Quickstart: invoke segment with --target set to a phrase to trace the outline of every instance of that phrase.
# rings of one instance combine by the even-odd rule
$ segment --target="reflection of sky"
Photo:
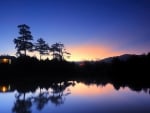
[[[150,100],[149,102],[150,97],[148,94],[144,94],[144,92],[139,93],[135,92],[133,92],[127,88],[122,88],[118,91],[114,90],[112,85],[109,84],[104,87],[98,87],[95,85],[90,86],[86,86],[83,84],[79,84],[71,88],[68,88],[71,90],[72,94],[67,97],[65,102],[64,105],[58,106],[57,107],[51,104],[51,103],[44,109],[42,113],[54,113],[52,112],[59,113],[63,113],[61,112],[70,113],[144,113],[149,113],[150,111],[150,107],[149,109]]]
[[[15,99],[14,95],[16,94],[12,92],[13,93],[0,93],[0,113],[11,113],[12,107],[14,103]]]
[[[38,111],[35,104],[33,104],[32,109],[32,113],[80,113],[150,113],[150,107],[149,109],[150,101],[150,95],[143,92],[135,92],[126,87],[124,88],[120,88],[119,91],[115,90],[111,84],[107,84],[107,85],[102,87],[102,86],[91,85],[87,86],[81,83],[80,83],[73,86],[75,87],[71,86],[66,89],[67,90],[69,89],[71,91],[71,95],[65,96],[65,100],[64,104],[57,106],[53,104],[49,101],[44,107],[41,111]],[[11,111],[13,104],[15,100],[14,95],[15,97],[15,93],[0,93],[0,113],[11,113]],[[32,93],[25,95],[28,97]],[[34,93],[35,95],[38,93],[38,89],[36,93]]]
[[[0,7],[0,12],[1,16],[0,21],[0,54],[13,54],[14,56],[16,50],[14,49],[15,45],[14,45],[12,40],[18,36],[18,32],[17,25],[25,23],[31,27],[31,31],[34,38],[34,42],[41,37],[45,39],[50,45],[56,42],[61,42],[65,44],[72,54],[72,58],[69,60],[88,60],[107,57],[127,53],[140,54],[149,52],[150,46],[150,1],[148,0],[43,0],[1,0]],[[94,52],[87,56],[89,47]],[[93,42],[88,47],[83,45],[89,44],[89,42]],[[85,50],[81,52],[80,50]]]

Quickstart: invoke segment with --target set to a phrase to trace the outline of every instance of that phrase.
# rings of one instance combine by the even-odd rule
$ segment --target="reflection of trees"
[[[40,87],[40,92],[38,96],[36,97],[34,97],[34,102],[36,103],[37,107],[38,110],[42,110],[46,104],[47,104],[49,99],[48,94],[48,92],[41,92],[41,88]]]
[[[70,86],[70,85],[74,86],[75,84],[75,82],[64,81],[62,82],[57,82],[51,83],[51,85],[45,88],[47,89],[43,90],[42,90],[40,86],[39,90],[40,89],[38,93],[39,94],[33,95],[26,97],[26,92],[29,92],[29,89],[25,87],[19,89],[19,94],[18,92],[15,96],[16,100],[12,109],[12,112],[17,113],[29,113],[33,112],[31,110],[32,104],[35,104],[37,109],[40,110],[42,110],[44,107],[49,101],[57,106],[63,104],[65,100],[65,97],[70,94],[70,90],[66,88]],[[51,91],[49,89],[50,87]]]
[[[34,101],[33,101],[36,105],[38,110],[42,110],[44,107],[48,102],[48,101],[52,101],[50,102],[56,105],[60,105],[63,104],[65,100],[65,96],[69,95],[70,94],[70,90],[65,91],[67,87],[69,87],[71,85],[75,85],[73,81],[73,84],[72,82],[64,81],[66,82],[52,83],[50,86],[50,87],[52,91],[52,92],[47,91],[49,90],[41,91],[41,87],[40,90],[40,91],[38,95],[33,97]]]
[[[56,105],[60,105],[63,104],[65,100],[65,96],[69,95],[70,94],[70,90],[65,91],[67,87],[69,87],[71,85],[75,85],[75,83],[73,82],[64,81],[66,82],[59,82],[59,83],[57,82],[53,83],[48,87],[51,88],[52,92],[51,93],[48,89],[44,91],[41,91],[41,87],[39,92],[38,95],[33,96],[32,94],[30,97],[26,98],[26,93],[24,93],[29,91],[26,89],[20,89],[23,90],[23,93],[19,93],[15,95],[16,101],[13,106],[12,111],[15,113],[31,113],[31,109],[30,109],[32,105],[32,104],[36,104],[36,106],[38,110],[42,110],[46,104],[50,101],[52,101],[50,102]]]
[[[50,97],[50,101],[56,105],[60,105],[63,104],[65,100],[65,96],[66,96],[71,93],[70,92],[68,89],[69,92],[64,93],[65,89],[69,86],[73,84],[72,83],[65,81],[66,82],[53,83],[51,87],[53,91],[52,90],[52,95]]]
[[[56,106],[61,105],[65,102],[66,96],[70,94],[70,90],[68,88],[69,86],[73,86],[77,83],[83,83],[86,85],[91,85],[95,84],[98,86],[104,86],[109,83],[111,83],[117,91],[118,89],[119,91],[120,87],[127,87],[131,89],[132,91],[136,91],[138,92],[143,91],[146,93],[150,93],[149,83],[148,85],[143,85],[135,83],[131,82],[133,83],[127,82],[127,83],[122,81],[110,80],[112,81],[105,79],[95,79],[89,78],[85,79],[77,79],[79,80],[75,82],[75,81],[70,82],[68,81],[44,83],[45,84],[41,83],[40,85],[38,84],[40,88],[39,92],[36,92],[36,95],[31,95],[31,96],[27,98],[26,96],[26,92],[33,91],[35,91],[37,85],[36,83],[35,88],[33,84],[26,87],[26,84],[24,88],[23,86],[17,84],[13,89],[13,92],[15,88],[16,89],[20,92],[24,92],[22,93],[20,93],[15,96],[16,98],[16,100],[12,109],[13,112],[16,113],[31,113],[31,108],[32,104],[35,104],[37,109],[40,110],[42,110],[47,103],[50,102]],[[46,88],[44,89],[46,90],[42,90],[41,86],[42,87]],[[18,88],[15,87],[18,86]],[[32,85],[32,89],[31,87]]]
[[[20,93],[14,97],[16,97],[16,102],[14,103],[14,106],[12,110],[14,113],[31,113],[30,107],[31,108],[32,105],[31,98],[27,98],[27,99],[25,98],[25,93],[23,94],[23,97],[22,97],[22,94]],[[22,97],[22,98],[21,97]]]
[[[60,94],[56,95],[58,94],[50,96],[50,100],[53,104],[58,105],[59,105],[63,104],[65,99],[61,96],[63,95],[58,95]]]

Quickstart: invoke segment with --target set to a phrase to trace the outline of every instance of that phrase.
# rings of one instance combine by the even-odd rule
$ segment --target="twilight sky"
[[[41,37],[50,45],[56,42],[61,42],[65,45],[67,50],[72,54],[70,60],[76,61],[83,60],[91,60],[102,59],[107,57],[119,55],[127,53],[128,54],[141,54],[145,53],[150,52],[150,0],[0,0],[0,55],[4,54],[15,55],[15,46],[13,42],[13,39],[19,36],[17,26],[21,24],[28,24],[31,28],[31,32],[34,38],[34,42]]]

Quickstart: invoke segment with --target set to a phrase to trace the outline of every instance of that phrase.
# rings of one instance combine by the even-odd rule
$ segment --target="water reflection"
[[[26,97],[26,93],[21,94],[20,92],[19,94],[17,94],[15,95],[16,99],[16,103],[15,101],[14,106],[12,109],[13,112],[18,113],[31,113],[31,105],[32,107],[31,97],[27,98]]]
[[[16,100],[12,109],[13,112],[16,113],[31,113],[31,108],[33,104],[35,104],[37,109],[38,109],[40,112],[49,101],[57,106],[63,104],[65,100],[65,97],[71,93],[70,90],[66,90],[66,88],[72,85],[74,85],[74,82],[65,81],[63,82],[56,82],[55,84],[55,82],[50,85],[49,88],[48,88],[44,90],[43,91],[41,87],[40,87],[35,91],[36,93],[35,95],[31,95],[27,97],[26,98],[26,93],[28,92],[20,91],[22,92],[17,92],[15,95]]]
[[[37,84],[33,85],[29,84],[24,84],[24,83],[19,85],[14,84],[10,85],[4,85],[0,86],[1,91],[0,95],[0,99],[1,101],[3,94],[4,96],[6,92],[7,93],[9,98],[9,92],[13,92],[14,96],[14,102],[12,107],[11,105],[11,112],[6,112],[9,113],[36,113],[37,111],[40,113],[45,113],[51,111],[50,113],[53,112],[58,113],[62,112],[69,113],[81,113],[85,112],[92,113],[101,113],[99,112],[108,113],[134,113],[132,112],[141,113],[149,113],[150,111],[149,104],[150,106],[150,101],[149,88],[141,88],[141,86],[136,88],[132,87],[128,87],[125,85],[118,85],[106,82],[101,83],[97,81],[81,81],[77,80],[79,81],[63,81],[51,82],[44,84]],[[3,111],[0,110],[0,112],[5,112],[5,110]],[[55,106],[62,106],[61,108]],[[2,106],[0,103],[0,107]]]
[[[65,89],[71,85],[73,84],[73,83],[65,81],[66,82],[54,83],[53,83],[51,87],[52,89],[52,95],[49,97],[51,102],[55,104],[55,105],[59,105],[63,104],[65,100],[65,96],[69,95],[70,94],[70,90],[66,90],[68,91],[64,93]]]

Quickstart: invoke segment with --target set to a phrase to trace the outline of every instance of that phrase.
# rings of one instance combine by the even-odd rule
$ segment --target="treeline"
[[[90,61],[78,63],[65,61],[65,60],[52,59],[52,60],[47,59],[45,60],[39,60],[35,57],[23,56],[21,56],[13,60],[12,59],[12,64],[0,64],[1,76],[1,77],[8,78],[14,78],[14,77],[22,79],[32,79],[30,78],[37,79],[52,79],[57,78],[55,79],[61,78],[65,78],[63,79],[70,78],[82,77],[85,78],[107,78],[111,80],[121,81],[138,82],[150,83],[149,81],[150,71],[149,69],[150,65],[150,53],[146,54],[148,55],[134,55],[130,56],[126,61],[122,60],[117,57],[114,57],[110,63],[100,61],[90,62]]]
[[[126,60],[127,61],[121,60],[117,57],[113,58],[112,62],[107,63],[105,62],[98,61],[94,62],[85,62],[79,63],[63,61],[57,60],[58,59],[52,60],[40,60],[34,57],[25,56],[21,56],[17,58],[12,61],[12,64],[0,64],[0,71],[1,69],[0,78],[0,84],[11,84],[11,86],[14,86],[14,89],[29,91],[31,87],[33,88],[37,88],[37,86],[42,87],[52,87],[48,85],[50,85],[54,83],[60,83],[64,81],[66,82],[69,81],[73,81],[82,82],[88,85],[94,84],[101,85],[105,85],[108,83],[114,84],[113,85],[116,90],[120,89],[120,87],[128,87],[135,91],[141,91],[150,92],[150,78],[149,80],[150,72],[149,68],[150,66],[150,53],[146,54],[148,55],[137,55],[129,56],[131,57]],[[34,90],[36,89],[31,89]]]
[[[35,57],[25,56],[21,56],[14,59],[13,59],[11,64],[7,64],[3,63],[0,64],[1,76],[1,80],[2,78],[7,79],[20,79],[24,80],[29,79],[27,80],[40,79],[40,80],[45,79],[58,78],[59,75],[59,78],[70,75],[70,76],[74,74],[76,69],[75,67],[77,66],[76,64],[72,62],[68,62],[64,60],[52,59],[54,60],[45,59],[47,60],[40,60]]]
[[[149,78],[150,76],[150,53],[142,55],[131,55],[128,59],[124,60],[119,59],[119,57],[114,57],[111,62],[108,63],[99,61],[99,62],[97,61],[92,63],[90,62],[85,62],[83,68],[82,66],[82,71],[87,73],[87,75],[91,76],[96,76],[94,75],[101,77],[108,78],[112,80],[121,81],[121,82],[123,81],[136,82],[141,83],[139,82],[146,84],[146,83],[149,84],[150,82]],[[89,74],[90,72],[90,75]]]

